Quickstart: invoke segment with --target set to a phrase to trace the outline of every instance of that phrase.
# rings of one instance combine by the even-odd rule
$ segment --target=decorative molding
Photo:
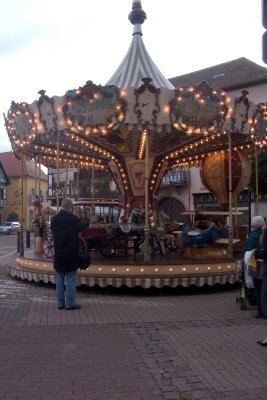
[[[134,111],[137,115],[138,122],[145,127],[149,125],[155,125],[157,120],[157,116],[160,111],[159,103],[159,99],[160,89],[155,88],[151,83],[152,79],[148,78],[142,78],[143,83],[144,84],[135,90],[136,102],[134,107]]]
[[[126,101],[120,95],[119,89],[114,86],[106,86],[96,85],[91,81],[87,81],[85,85],[76,90],[70,90],[65,94],[66,101],[62,108],[63,114],[66,120],[68,126],[78,132],[84,132],[87,134],[99,134],[106,135],[111,130],[116,130],[121,127],[125,119]]]
[[[171,114],[170,115],[172,124],[175,129],[185,132],[188,135],[198,134],[207,135],[207,134],[220,132],[228,111],[226,104],[227,99],[224,91],[215,89],[209,86],[207,82],[203,81],[197,86],[193,85],[189,86],[180,86],[175,92],[175,99],[171,100],[170,105]]]
[[[37,106],[39,113],[39,119],[43,127],[45,132],[49,134],[54,133],[57,131],[58,125],[57,127],[58,118],[55,109],[54,99],[49,97],[50,96],[45,95],[46,90],[40,90],[38,93],[40,94],[40,98],[37,102]]]

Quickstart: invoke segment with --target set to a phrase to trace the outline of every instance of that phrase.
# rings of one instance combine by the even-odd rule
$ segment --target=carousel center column
[[[144,229],[145,239],[143,249],[142,249],[144,253],[144,260],[146,263],[150,263],[151,259],[151,247],[149,241],[149,192],[148,194],[149,186],[149,165],[148,167],[149,159],[149,135],[148,130],[145,130],[146,135],[145,139],[145,225]]]

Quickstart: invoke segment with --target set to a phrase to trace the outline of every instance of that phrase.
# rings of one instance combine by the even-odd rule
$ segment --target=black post
[[[19,233],[20,233],[19,252],[20,256],[23,257],[24,255],[24,250],[23,235],[23,227],[21,227],[21,229]]]
[[[251,231],[251,193],[249,189],[248,190],[248,220],[249,234]]]
[[[17,253],[21,252],[20,251],[20,232],[18,232],[17,235]]]
[[[26,233],[26,248],[30,248],[30,230],[27,230]]]

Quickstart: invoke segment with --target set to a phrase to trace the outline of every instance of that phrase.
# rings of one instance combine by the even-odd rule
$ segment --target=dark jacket
[[[85,224],[78,219],[75,215],[64,210],[60,210],[58,214],[52,218],[51,223],[51,228],[53,236],[54,242],[54,269],[58,272],[68,272],[75,271],[78,267],[79,234],[84,228]]]
[[[263,237],[261,243],[261,248],[257,250],[256,250],[255,254],[255,258],[257,259],[261,259],[265,261],[266,263],[267,259],[267,228],[264,229]]]
[[[246,251],[250,251],[255,249],[259,249],[261,246],[260,242],[260,238],[262,234],[262,228],[259,228],[255,230],[248,234],[243,251],[243,255]]]

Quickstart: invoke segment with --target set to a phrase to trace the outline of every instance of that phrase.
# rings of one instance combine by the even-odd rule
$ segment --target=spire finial
[[[139,0],[133,0],[132,5],[132,10],[128,17],[128,18],[133,25],[142,24],[143,24],[146,18],[147,18],[146,14],[143,10],[142,8],[141,1]]]

